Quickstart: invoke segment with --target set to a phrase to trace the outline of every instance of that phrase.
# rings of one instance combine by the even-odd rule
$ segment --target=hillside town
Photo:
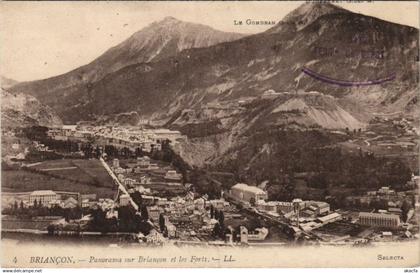
[[[107,126],[89,126],[67,125],[52,128],[48,131],[48,135],[54,140],[73,141],[87,142],[94,138],[94,143],[102,146],[109,145],[113,145],[119,148],[125,147],[134,150],[139,148],[146,152],[149,152],[153,149],[161,150],[161,142],[168,139],[173,146],[177,145],[177,140],[184,138],[179,131],[174,131],[166,129],[154,129],[130,128]]]
[[[238,246],[256,245],[311,244],[347,244],[351,245],[370,244],[391,240],[400,241],[417,239],[419,232],[419,202],[416,188],[420,178],[414,175],[407,183],[412,189],[397,191],[390,187],[381,187],[374,191],[368,191],[361,195],[350,195],[345,198],[346,207],[332,207],[327,200],[304,200],[296,196],[290,200],[270,200],[265,183],[256,184],[251,181],[234,183],[230,188],[222,188],[216,196],[198,192],[193,181],[187,180],[187,173],[174,162],[168,162],[156,157],[156,153],[162,153],[167,149],[175,149],[178,140],[185,138],[180,132],[163,129],[137,129],[132,128],[63,126],[49,129],[46,135],[47,139],[66,142],[71,141],[82,145],[87,142],[97,147],[89,159],[79,159],[68,162],[62,159],[21,165],[26,171],[43,175],[54,173],[57,178],[76,175],[79,160],[87,160],[113,184],[108,198],[93,192],[70,192],[41,188],[27,192],[2,192],[2,232],[13,234],[35,234],[39,236],[52,236],[58,239],[62,236],[96,236],[101,235],[122,237],[123,244],[156,245],[173,244],[177,245],[206,244]],[[48,145],[37,144],[41,151],[53,151]],[[112,144],[117,152],[111,155],[106,153]],[[81,171],[90,173],[94,169],[86,170],[82,167]],[[127,154],[121,152],[128,148],[131,153]]]

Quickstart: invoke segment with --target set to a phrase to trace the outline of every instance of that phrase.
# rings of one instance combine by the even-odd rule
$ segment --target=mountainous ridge
[[[179,131],[188,138],[177,143],[174,150],[185,162],[203,172],[221,171],[235,174],[235,180],[251,184],[269,180],[270,186],[283,186],[282,177],[299,172],[334,172],[333,181],[341,188],[343,173],[365,158],[382,159],[380,152],[390,152],[386,146],[379,147],[369,139],[372,134],[400,134],[406,129],[391,127],[402,122],[408,128],[418,120],[418,29],[347,11],[329,4],[305,4],[287,16],[275,26],[264,32],[208,46],[196,47],[191,42],[165,42],[165,28],[161,37],[150,41],[152,50],[131,64],[130,50],[120,56],[118,47],[111,48],[101,58],[105,58],[100,67],[107,68],[107,60],[114,64],[113,59],[124,60],[124,67],[115,61],[117,69],[95,79],[95,75],[63,87],[55,78],[11,87],[13,93],[30,93],[56,111],[66,124],[121,125],[139,125],[144,123]],[[363,82],[386,77],[394,73],[395,80],[368,86],[338,86],[309,76],[301,71],[304,67],[330,78],[353,82]],[[136,52],[141,46],[134,35],[120,46]],[[348,176],[347,186],[367,180],[357,178],[358,170],[353,170]],[[273,192],[291,192],[288,188]],[[84,74],[97,73],[93,70]],[[167,23],[174,18],[166,18]],[[409,117],[409,121],[399,122]]]
[[[56,92],[68,93],[78,88],[84,88],[89,89],[92,84],[97,81],[102,79],[107,75],[132,64],[143,63],[147,63],[174,55],[183,50],[192,47],[206,47],[218,43],[238,39],[244,36],[244,34],[225,32],[219,31],[207,26],[199,24],[184,22],[171,17],[167,17],[158,22],[155,22],[136,32],[124,41],[108,50],[90,63],[75,69],[67,73],[46,79],[22,83],[16,87],[24,92],[28,92],[37,97],[40,91],[52,96]]]
[[[52,126],[62,124],[61,120],[50,107],[42,104],[34,97],[26,94],[12,94],[2,88],[1,89],[1,120],[2,128],[12,128],[38,125],[47,126]]]
[[[349,11],[335,5],[328,3],[305,3],[300,6],[285,16],[282,21],[285,22],[294,24],[297,30],[300,30],[309,25],[322,16],[327,15],[343,13],[349,13]]]
[[[153,62],[132,64],[109,74],[100,81],[90,84],[63,89],[60,97],[52,96],[52,92],[35,86],[29,88],[15,87],[15,91],[32,93],[42,101],[55,108],[66,122],[76,122],[82,120],[92,120],[127,112],[137,112],[140,118],[153,119],[169,119],[171,114],[186,108],[196,108],[213,101],[237,100],[243,97],[258,96],[268,89],[273,89],[279,92],[299,90],[303,92],[313,90],[340,98],[351,100],[362,105],[366,104],[380,110],[397,93],[406,92],[415,88],[417,79],[416,62],[418,38],[416,29],[384,21],[376,18],[353,13],[331,5],[306,4],[290,14],[276,26],[263,33],[248,36],[238,40],[216,44],[209,47],[186,49],[174,55],[160,58]],[[348,88],[329,85],[306,76],[300,71],[304,65],[317,72],[336,78],[361,81],[374,79],[398,71],[395,81],[380,85],[357,88]],[[362,57],[360,52],[371,50],[376,47],[383,48],[386,54],[384,58]],[[361,34],[367,36],[369,40],[375,39],[375,47],[355,41],[355,36]],[[319,54],[316,48],[338,48],[338,53],[333,56]],[[298,28],[294,25],[299,16],[307,19],[304,27]],[[355,56],[348,57],[346,49],[354,51]]]
[[[0,76],[0,85],[1,87],[6,89],[10,88],[15,85],[19,83],[19,82],[13,79],[8,78],[1,75]]]

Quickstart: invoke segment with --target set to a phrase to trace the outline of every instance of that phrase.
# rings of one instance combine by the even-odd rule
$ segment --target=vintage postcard
[[[412,268],[420,265],[419,232],[419,142],[420,126],[419,85],[419,1],[289,1],[83,2],[0,2],[1,148],[1,262],[2,268],[185,267],[397,267]]]

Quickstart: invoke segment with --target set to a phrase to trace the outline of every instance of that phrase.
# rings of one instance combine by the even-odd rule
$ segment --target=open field
[[[72,161],[73,160],[51,160],[47,161],[41,162],[38,164],[33,166],[33,168],[40,169],[38,170],[53,169],[66,168],[75,166]]]
[[[112,198],[115,193],[116,186],[98,160],[55,160],[43,162],[28,169],[12,170],[6,170],[2,172],[2,192],[17,192],[39,190],[44,190],[67,191],[85,193],[96,193],[99,198],[107,197]],[[67,168],[60,170],[52,170],[50,171],[42,169],[53,169],[56,168]],[[69,170],[68,167],[76,167]]]
[[[78,159],[76,160],[72,160],[73,164],[86,174],[95,179],[101,183],[101,186],[114,186],[114,183],[112,179],[102,165],[99,160],[95,159],[88,160]]]
[[[85,184],[92,184],[96,186],[107,187],[112,187],[114,184],[111,178],[103,167],[98,160],[94,159],[87,160],[79,159],[64,159],[60,160],[55,160],[47,161],[30,168],[41,172],[45,174],[51,174],[56,177],[62,178],[73,181],[79,182]]]

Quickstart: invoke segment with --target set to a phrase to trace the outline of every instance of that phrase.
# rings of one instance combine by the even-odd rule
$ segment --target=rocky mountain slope
[[[58,105],[69,96],[78,96],[81,90],[89,99],[94,100],[96,95],[94,89],[94,83],[105,78],[107,75],[133,64],[140,64],[136,71],[145,73],[152,68],[146,63],[154,62],[175,55],[184,49],[206,47],[223,42],[235,40],[245,36],[237,33],[229,33],[216,30],[204,25],[185,22],[176,19],[172,17],[167,17],[161,21],[153,23],[141,30],[135,33],[129,38],[116,46],[111,48],[92,62],[86,65],[64,74],[54,77],[42,80],[21,83],[13,89],[30,94],[38,98],[42,101],[54,107]],[[74,106],[66,103],[66,108]],[[119,93],[119,87],[114,92]]]
[[[56,110],[65,122],[73,123],[82,120],[91,120],[135,111],[142,118],[167,120],[176,112],[188,108],[199,108],[209,102],[237,100],[244,97],[253,97],[261,95],[266,89],[273,89],[279,92],[305,92],[313,90],[355,103],[373,111],[382,111],[405,93],[415,89],[417,84],[417,71],[418,29],[388,22],[375,18],[349,12],[329,4],[304,4],[271,29],[265,32],[240,39],[203,48],[186,49],[171,57],[155,57],[154,62],[133,64],[117,71],[94,83],[60,89],[53,83],[58,79],[48,79],[41,82],[29,83],[13,87],[13,92],[28,92]],[[334,79],[362,82],[379,79],[395,74],[395,80],[378,85],[349,87],[329,84],[310,77],[302,72],[303,66]]]
[[[187,162],[193,165],[201,166],[207,162],[217,162],[217,158],[221,158],[225,155],[241,149],[240,146],[248,146],[249,139],[256,134],[277,130],[289,130],[301,132],[303,136],[309,130],[356,130],[365,128],[367,123],[356,118],[341,106],[340,101],[334,97],[317,92],[312,91],[295,94],[285,93],[274,99],[257,98],[245,104],[240,104],[236,102],[224,102],[216,104],[210,104],[202,108],[184,110],[175,114],[173,119],[168,122],[167,126],[189,136],[189,141],[181,144],[180,150],[183,157]]]
[[[1,88],[1,123],[3,129],[7,128],[26,127],[26,126],[41,125],[45,126],[58,125],[62,123],[61,119],[58,117],[50,107],[41,104],[37,99],[32,96],[24,94],[12,94]]]
[[[0,76],[0,86],[6,89],[7,89],[19,83],[18,81],[5,77],[1,75]]]

